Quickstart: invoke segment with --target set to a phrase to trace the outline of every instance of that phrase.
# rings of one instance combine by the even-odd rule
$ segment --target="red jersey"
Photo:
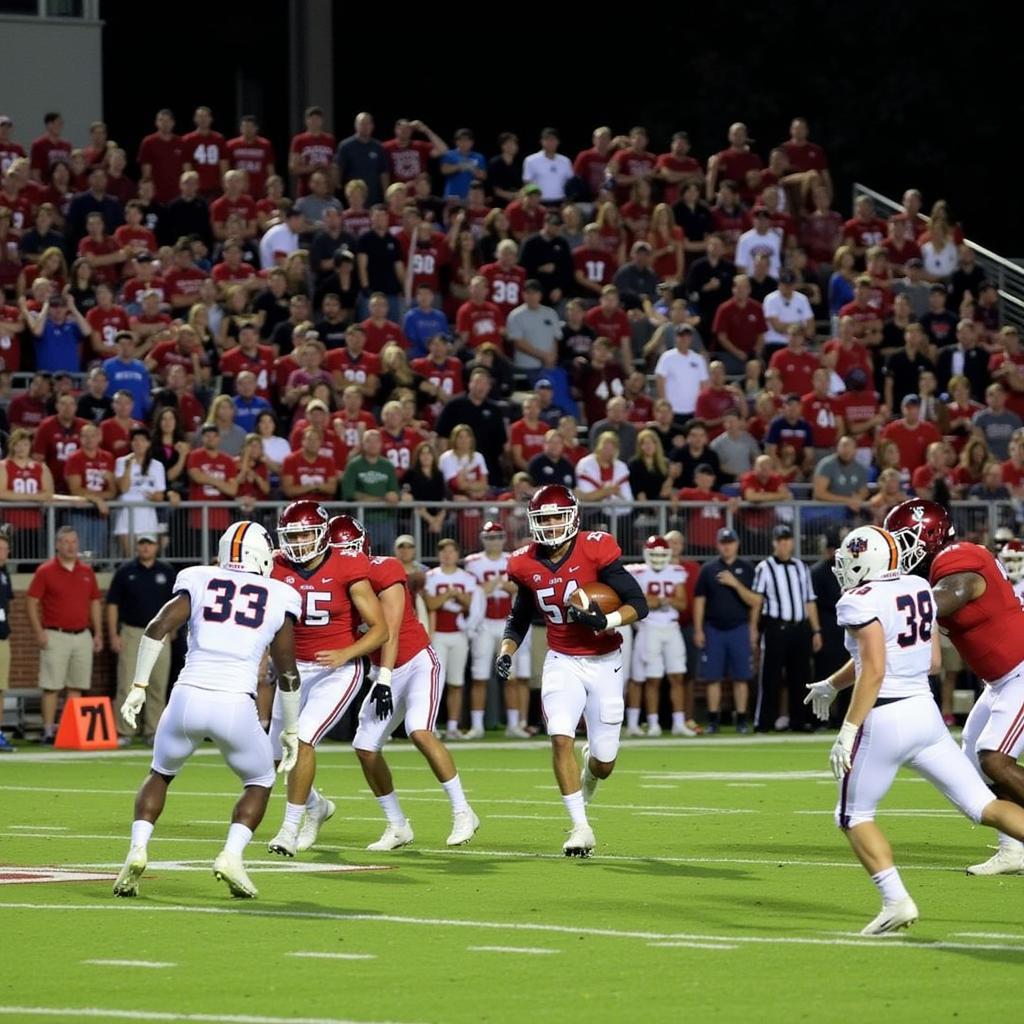
[[[134,227],[126,225],[122,225],[115,230],[113,237],[122,248],[135,248],[141,251],[153,253],[157,251],[157,242],[155,234],[146,227]]]
[[[802,405],[801,416],[811,427],[814,448],[834,448],[837,439],[836,414],[839,410],[839,400],[831,396],[820,397],[812,392],[802,396]]]
[[[74,476],[80,477],[82,485],[88,492],[101,493],[107,489],[106,473],[115,473],[115,459],[111,453],[100,448],[91,456],[80,448],[66,459],[64,470],[65,477]]]
[[[21,345],[20,334],[6,335],[0,335],[0,371],[17,372],[20,367],[20,351]],[[5,305],[0,301],[0,323],[15,324],[19,322],[21,314],[17,307]]]
[[[542,203],[531,209],[525,207],[521,200],[517,199],[510,202],[506,208],[510,231],[514,234],[530,235],[540,231],[543,226],[548,210]]]
[[[33,440],[32,447],[33,456],[46,463],[53,477],[55,489],[60,492],[67,492],[64,476],[66,459],[80,447],[80,430],[88,421],[75,417],[69,426],[64,426],[54,414],[41,422]]]
[[[424,140],[412,140],[405,146],[401,146],[396,137],[383,142],[382,147],[387,155],[390,177],[393,182],[411,182],[421,173],[426,172],[433,150],[432,144]]]
[[[737,409],[737,397],[725,387],[719,388],[707,386],[698,395],[694,413],[695,417],[705,421],[722,419],[727,411]],[[713,439],[723,432],[724,426],[720,425],[707,427],[709,440]]]
[[[418,432],[409,428],[403,428],[398,435],[394,435],[385,429],[381,429],[382,445],[382,453],[395,468],[398,481],[402,478],[411,465],[412,451],[425,439]]]
[[[487,342],[493,343],[501,349],[503,345],[502,333],[504,324],[504,317],[499,307],[492,302],[486,301],[478,304],[468,300],[459,307],[456,317],[456,329],[458,333],[468,335],[467,346],[474,349]]]
[[[106,451],[111,453],[115,459],[127,453],[130,446],[130,430],[143,426],[139,420],[132,420],[128,427],[121,425],[116,418],[112,417],[102,421],[100,425],[101,437],[101,447]]]
[[[756,348],[758,339],[766,333],[767,328],[762,305],[751,298],[741,307],[732,297],[720,305],[715,314],[712,330],[716,336],[720,333],[725,334],[729,341],[748,355],[752,355]]]
[[[780,148],[785,152],[789,161],[791,168],[794,172],[805,172],[811,170],[821,171],[828,169],[828,160],[823,150],[815,144],[809,142],[797,143],[791,140],[783,143]]]
[[[204,447],[191,452],[186,461],[186,471],[190,473],[194,468],[209,476],[223,481],[234,480],[237,474],[235,459],[222,452],[209,453]],[[234,500],[211,485],[194,483],[190,477],[188,500],[192,502],[212,502],[227,503]],[[222,531],[227,529],[232,517],[231,508],[218,509],[214,508],[208,512],[208,526],[211,531]],[[193,529],[202,529],[202,508],[193,508],[190,514],[190,524]]]
[[[813,389],[813,375],[820,365],[820,357],[810,352],[793,353],[787,346],[774,352],[769,361],[769,367],[778,369],[782,377],[782,388],[785,393],[805,394]]]
[[[361,580],[368,580],[370,573],[369,559],[360,552],[341,552],[331,548],[322,562],[312,569],[292,563],[280,554],[275,557],[271,577],[292,586],[300,596],[302,607],[301,617],[295,626],[295,654],[298,661],[315,662],[317,652],[348,647],[356,641],[360,620],[349,595],[350,586]],[[356,673],[350,686],[357,686],[361,674]],[[339,699],[346,699],[351,695],[338,693]]]
[[[110,236],[105,235],[99,241],[88,236],[79,240],[78,251],[79,256],[96,256],[100,257],[112,255],[121,251],[121,246]],[[117,263],[93,267],[94,279],[96,283],[104,282],[116,287],[122,276],[122,268]]]
[[[403,665],[429,646],[429,636],[417,616],[411,592],[408,587],[406,571],[400,561],[393,557],[377,556],[369,560],[369,579],[374,592],[378,595],[393,585],[399,584],[403,587],[405,607],[399,630],[395,667]],[[440,681],[436,672],[431,675],[431,694],[433,703],[440,692]],[[369,656],[375,665],[380,665],[380,648]]]
[[[627,421],[639,425],[645,425],[654,419],[653,399],[645,394],[640,394],[628,400]]]
[[[751,490],[757,493],[779,492],[787,483],[782,476],[774,473],[770,474],[767,480],[763,481],[752,471],[742,475],[739,480],[740,490],[740,497],[745,499],[746,490]],[[773,506],[762,503],[743,510],[740,514],[744,523],[748,528],[758,530],[766,530],[770,528],[775,518],[775,510]]]
[[[508,579],[507,574],[509,555],[504,552],[500,553],[497,559],[491,559],[483,551],[466,555],[464,562],[465,568],[478,582],[481,588],[492,579],[497,578]],[[512,601],[508,591],[498,586],[487,596],[486,609],[486,618],[490,620],[505,620],[511,611]]]
[[[0,175],[5,175],[11,164],[18,159],[25,158],[26,154],[24,148],[18,143],[11,141],[0,143]]]
[[[424,286],[429,287],[436,293],[441,292],[441,269],[451,263],[451,252],[446,240],[440,233],[433,232],[427,241],[419,240],[410,248],[404,245],[409,272],[412,274],[411,293],[415,294],[416,288]]]
[[[32,398],[27,391],[17,395],[12,399],[8,408],[8,417],[11,427],[22,427],[31,431],[36,429],[47,416],[46,402],[41,399]]]
[[[941,435],[933,423],[921,419],[915,428],[910,428],[899,419],[886,425],[881,432],[880,440],[893,440],[899,449],[900,455],[900,467],[911,472],[926,462],[926,450],[930,444],[941,440]]]
[[[385,320],[382,324],[378,324],[368,317],[359,325],[366,334],[365,351],[376,354],[380,352],[386,343],[395,342],[404,349],[408,349],[408,344],[399,325],[389,320]]]
[[[32,222],[35,207],[31,200],[26,193],[27,190],[23,190],[13,199],[6,193],[0,191],[0,206],[5,207],[11,212],[10,226],[13,233],[21,234],[28,229]]]
[[[986,585],[985,592],[949,616],[938,618],[939,624],[949,635],[958,651],[974,673],[987,682],[997,681],[1016,668],[1024,659],[1024,610],[1002,566],[986,548],[968,542],[959,542],[942,549],[933,559],[928,579],[933,586],[940,580],[955,573],[972,572],[982,577]]]
[[[410,369],[423,377],[446,394],[452,396],[463,392],[463,364],[458,358],[448,357],[442,364],[438,364],[428,356],[411,360]]]
[[[700,164],[694,157],[688,156],[679,159],[670,152],[658,156],[655,166],[656,169],[664,168],[673,173],[687,174],[702,178],[702,169]],[[663,183],[663,201],[670,205],[675,203],[679,198],[680,184]]]
[[[39,493],[43,486],[43,463],[33,460],[26,466],[18,466],[11,457],[2,462],[6,472],[8,489],[19,495],[34,495]],[[40,530],[43,524],[42,513],[39,507],[14,509],[0,505],[0,514],[5,522],[24,530]]]
[[[763,166],[761,159],[756,153],[746,150],[736,150],[730,147],[717,153],[717,179],[719,183],[729,180],[735,181],[745,202],[753,199],[754,193],[747,184],[746,177],[750,171],[760,171]]]
[[[861,368],[870,380],[873,375],[873,362],[869,349],[863,344],[856,341],[847,349],[838,338],[828,341],[823,347],[823,355],[836,354],[835,372],[845,380],[852,369]]]
[[[371,413],[362,409],[354,418],[350,418],[344,410],[340,410],[332,415],[332,422],[340,425],[342,439],[348,452],[359,445],[363,433],[368,429],[374,429],[378,428],[378,422]]]
[[[246,222],[257,220],[257,207],[255,201],[247,194],[243,194],[237,198],[233,199],[226,195],[221,196],[210,204],[210,218],[212,223],[224,225],[229,217],[233,215],[241,216]]]
[[[608,163],[608,173],[613,175],[618,174],[633,176],[647,176],[652,172],[656,164],[657,158],[654,154],[647,151],[638,151],[630,147],[618,151],[612,155]],[[616,194],[620,203],[629,199],[632,186],[628,185],[622,186],[616,185]]]
[[[336,145],[335,135],[328,133],[319,133],[303,132],[294,136],[290,144],[290,153],[301,155],[304,164],[320,169],[329,170],[334,156]],[[308,194],[308,177],[310,172],[297,175],[298,195]]]
[[[906,239],[901,243],[897,244],[893,238],[886,238],[881,244],[887,254],[889,262],[893,267],[904,267],[909,259],[921,259],[921,249],[913,239]]]
[[[596,633],[587,626],[567,621],[566,610],[569,598],[573,591],[586,584],[600,581],[600,572],[620,560],[622,552],[614,537],[602,531],[581,531],[572,539],[567,553],[555,568],[539,556],[537,544],[530,544],[514,552],[509,559],[508,573],[510,580],[533,594],[536,607],[546,620],[548,645],[551,650],[573,656],[601,656],[616,650],[622,642],[617,631]]]
[[[522,457],[527,463],[537,455],[542,454],[545,446],[545,435],[550,428],[545,422],[539,420],[535,427],[530,427],[523,418],[511,423],[509,434],[509,445],[520,445],[522,449]]]
[[[311,462],[301,450],[291,452],[282,462],[281,477],[291,477],[294,482],[303,486],[313,486],[317,489],[305,498],[321,497],[327,499],[333,499],[336,493],[338,468],[335,459],[319,452]]]
[[[41,620],[44,629],[58,629],[80,631],[89,628],[91,603],[102,599],[93,568],[77,560],[70,569],[64,567],[55,557],[40,565],[34,574],[27,591],[27,595],[40,601]]]
[[[886,239],[888,231],[886,222],[880,218],[874,217],[866,221],[855,217],[846,221],[843,226],[843,239],[852,238],[855,246],[866,248],[881,245]]]
[[[364,385],[371,375],[379,375],[381,371],[379,356],[375,353],[363,351],[359,357],[353,357],[346,347],[328,351],[324,361],[325,368],[332,374],[339,374],[348,382]]]
[[[711,216],[714,231],[722,236],[730,257],[733,252],[740,235],[751,228],[751,221],[748,211],[740,204],[730,210],[721,205],[717,204],[711,208]]]
[[[113,351],[115,344],[115,337],[118,332],[129,330],[129,320],[126,312],[122,307],[115,305],[109,309],[105,310],[97,306],[89,310],[85,317],[92,330],[100,335],[102,344]]]
[[[876,392],[864,389],[859,391],[847,391],[837,397],[837,409],[841,412],[847,429],[860,424],[876,416],[879,410],[879,397]],[[874,430],[866,430],[855,437],[858,447],[872,447],[874,443]]]
[[[613,349],[618,348],[623,340],[629,340],[631,336],[631,327],[627,314],[620,308],[607,314],[600,306],[595,306],[585,314],[584,321],[595,333],[596,337],[605,337],[612,343]]]
[[[506,320],[511,311],[522,303],[522,292],[526,279],[525,269],[517,265],[506,271],[495,261],[480,268],[480,274],[486,278],[490,284],[490,299],[499,309]]]
[[[270,382],[274,367],[275,356],[272,347],[265,345],[257,345],[257,351],[252,355],[248,355],[238,346],[230,349],[221,356],[220,367],[223,376],[235,376],[244,370],[252,371],[257,377],[257,394],[265,399],[270,400]]]
[[[369,230],[371,221],[370,213],[367,209],[359,210],[349,208],[342,211],[341,217],[343,230],[358,239],[360,235]]]
[[[200,192],[205,193],[219,192],[221,188],[220,162],[225,158],[225,138],[221,133],[214,131],[203,132],[196,130],[181,137],[184,159],[198,175]]]
[[[166,287],[164,278],[155,276],[147,283],[138,278],[132,278],[125,282],[122,289],[122,300],[125,305],[141,304],[141,293],[147,290],[153,290],[159,294],[161,302],[165,301]]]
[[[218,263],[213,268],[211,274],[212,279],[220,285],[225,287],[246,282],[256,274],[255,268],[250,264],[243,261],[238,266],[233,268],[225,262]]]
[[[589,248],[581,246],[573,250],[572,255],[574,269],[577,273],[582,273],[587,281],[593,284],[603,286],[611,283],[617,268],[617,261],[603,248]]]
[[[173,134],[166,138],[157,133],[153,133],[144,137],[140,144],[137,157],[138,164],[150,164],[155,196],[157,202],[168,203],[179,195],[179,180],[184,164],[188,159],[183,141],[178,135]]]
[[[184,269],[175,268],[168,272],[165,282],[167,298],[171,302],[179,296],[184,296],[196,301],[202,285],[207,275],[196,267],[192,266]]]
[[[1002,482],[1012,489],[1020,488],[1024,482],[1024,467],[1019,467],[1014,464],[1012,460],[1007,460],[1001,464],[1001,472]],[[971,483],[978,482],[977,480],[972,480]]]
[[[687,536],[691,544],[704,549],[710,550],[714,548],[718,530],[726,525],[726,514],[723,505],[729,501],[728,497],[721,493],[693,487],[679,489],[677,496],[681,502],[701,502],[703,507],[684,510],[688,518]],[[692,602],[687,606],[692,608]]]
[[[71,143],[64,139],[53,140],[48,134],[44,134],[32,142],[30,149],[30,166],[32,171],[37,172],[45,183],[50,180],[52,169],[56,163],[68,163],[72,149]]]
[[[193,375],[193,356],[192,352],[185,353],[181,351],[176,340],[170,339],[159,343],[150,352],[147,358],[155,363],[155,373],[163,379],[170,365],[181,365],[185,370],[187,375]],[[200,364],[207,364],[209,360],[204,351],[198,350]]]
[[[330,424],[322,434],[319,454],[329,460],[333,460],[339,472],[344,468],[350,447]],[[294,423],[289,438],[289,443],[293,453],[298,453],[301,449],[303,434],[310,424],[306,418],[300,418]]]
[[[225,146],[226,156],[231,169],[245,170],[248,174],[249,192],[254,195],[262,195],[265,190],[266,180],[275,160],[273,147],[267,138],[257,136],[249,142],[242,135],[228,141]]]
[[[594,147],[578,153],[573,163],[574,173],[586,183],[589,188],[592,197],[596,197],[602,189],[604,182],[609,159],[609,155],[601,155]]]

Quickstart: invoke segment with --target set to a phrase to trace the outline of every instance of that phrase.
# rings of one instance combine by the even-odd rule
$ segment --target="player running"
[[[836,553],[834,571],[843,593],[837,605],[837,622],[846,629],[845,645],[853,660],[829,681],[810,685],[815,714],[826,714],[836,691],[854,684],[850,705],[830,755],[833,772],[841,784],[835,819],[882,897],[882,909],[860,934],[879,935],[912,925],[918,918],[918,909],[899,876],[888,840],[875,823],[875,810],[904,764],[914,769],[973,821],[1003,830],[1019,838],[1024,837],[1024,807],[995,798],[948,731],[930,691],[928,676],[941,666],[939,638],[935,625],[935,595],[925,579],[901,573],[899,551],[894,536],[879,527],[866,526],[849,533]]]
[[[912,499],[893,508],[884,522],[899,546],[902,572],[915,571],[929,579],[935,591],[939,627],[946,631],[965,663],[986,685],[965,723],[962,735],[963,749],[999,796],[1024,806],[1024,770],[1016,763],[1024,747],[1024,606],[1001,564],[984,546],[957,540],[951,517],[943,507],[932,501]],[[1001,836],[997,853],[986,861],[966,868],[970,875],[1012,874],[1024,871],[1024,846],[1007,836]]]
[[[236,522],[219,539],[219,565],[182,569],[174,583],[174,596],[148,625],[140,642],[133,685],[120,711],[132,729],[145,700],[145,689],[168,634],[189,624],[187,657],[155,734],[151,769],[136,798],[129,853],[113,888],[114,896],[136,897],[140,878],[146,868],[148,842],[164,807],[168,787],[195,749],[208,737],[217,745],[228,765],[243,782],[244,792],[236,804],[224,848],[212,863],[215,877],[226,882],[233,896],[254,898],[259,894],[245,871],[241,856],[264,815],[274,779],[274,759],[270,739],[259,724],[255,701],[259,664],[268,645],[279,678],[282,756],[279,771],[287,772],[295,765],[298,749],[299,679],[294,652],[294,624],[301,612],[299,598],[291,588],[270,577],[274,547],[265,529],[255,522]]]
[[[370,565],[363,552],[336,552],[328,544],[328,514],[316,501],[298,500],[286,507],[279,518],[278,535],[281,552],[274,559],[272,577],[293,588],[301,600],[301,614],[295,626],[295,650],[301,683],[298,722],[298,760],[288,776],[285,815],[278,834],[267,844],[270,852],[289,857],[314,845],[322,823],[332,816],[336,807],[313,788],[316,770],[315,748],[345,713],[359,693],[363,681],[362,660],[388,638],[381,606],[369,581]],[[278,757],[282,727],[282,706],[279,692],[272,713],[270,738]],[[362,636],[356,637],[360,620],[369,627]]]
[[[390,770],[380,750],[401,720],[410,739],[425,758],[451,802],[452,826],[446,845],[457,846],[470,842],[481,823],[466,800],[451,754],[433,732],[443,687],[441,664],[415,611],[404,565],[395,557],[370,557],[369,581],[380,602],[389,636],[382,647],[370,655],[378,669],[374,685],[362,703],[353,745],[369,786],[385,814],[387,825],[380,839],[367,848],[374,851],[390,851],[412,843],[414,836],[411,824],[402,812]],[[329,542],[337,551],[370,555],[370,541],[361,523],[349,515],[338,515],[329,521]]]
[[[573,825],[563,848],[566,856],[590,857],[596,842],[584,806],[592,799],[598,782],[611,774],[617,755],[624,707],[622,663],[618,627],[642,620],[649,612],[642,590],[622,564],[620,547],[612,535],[597,530],[579,534],[580,513],[576,496],[563,485],[546,485],[529,502],[527,516],[532,543],[511,554],[507,573],[518,589],[497,660],[497,675],[502,682],[510,677],[513,657],[531,624],[535,606],[545,617],[549,649],[543,666],[541,699],[552,745],[554,773]],[[574,591],[596,581],[611,587],[623,602],[620,609],[605,615],[592,600],[586,609],[569,604]],[[575,758],[574,735],[581,715],[586,722],[588,742],[584,745],[582,772]]]

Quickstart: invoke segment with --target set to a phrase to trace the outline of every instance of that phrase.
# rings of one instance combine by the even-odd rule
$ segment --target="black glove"
[[[497,679],[502,682],[506,682],[510,677],[512,669],[512,655],[505,653],[497,657],[496,666],[496,671]]]
[[[389,685],[378,682],[373,687],[370,694],[370,698],[374,703],[376,715],[379,720],[385,720],[393,714],[394,708],[392,691]]]
[[[567,617],[570,622],[575,622],[589,627],[595,631],[601,631],[607,628],[607,616],[592,599],[589,599],[589,607],[583,610],[573,603],[569,603]]]

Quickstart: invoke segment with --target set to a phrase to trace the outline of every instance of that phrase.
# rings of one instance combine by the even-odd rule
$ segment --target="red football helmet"
[[[901,573],[909,573],[924,560],[933,558],[940,550],[955,539],[955,529],[948,511],[935,502],[922,499],[911,499],[898,505],[889,512],[884,521],[884,529],[890,533],[896,542],[899,553]]]
[[[661,569],[667,566],[671,559],[671,548],[668,541],[664,537],[657,535],[650,535],[645,542],[643,555],[646,564],[654,569]]]
[[[331,518],[328,525],[329,539],[329,545],[342,551],[358,553],[370,554],[370,540],[361,522],[354,517],[342,513]]]
[[[327,541],[328,513],[318,502],[311,500],[298,500],[288,505],[280,515],[277,530],[280,547],[286,558],[297,564],[306,563],[326,551],[328,546]],[[290,539],[300,535],[310,535],[301,540]]]
[[[480,538],[481,543],[485,545],[489,542],[495,542],[503,545],[506,539],[506,533],[501,523],[493,520],[488,520],[481,529]]]
[[[551,484],[539,489],[529,502],[527,514],[531,538],[536,543],[551,547],[557,547],[574,537],[578,533],[580,517],[578,501],[573,492],[563,485]]]
[[[1024,542],[1015,538],[1007,541],[1003,547],[999,550],[998,557],[1012,583],[1017,584],[1024,578]]]

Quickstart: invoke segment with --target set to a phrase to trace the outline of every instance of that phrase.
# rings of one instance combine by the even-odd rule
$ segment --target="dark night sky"
[[[480,149],[490,156],[499,130],[515,130],[529,148],[540,126],[557,125],[569,156],[588,143],[591,128],[606,123],[619,133],[640,122],[651,130],[655,150],[664,151],[672,130],[687,129],[699,159],[724,146],[728,123],[745,120],[762,156],[786,136],[789,119],[798,112],[810,118],[813,136],[829,153],[838,187],[837,206],[845,211],[854,179],[896,196],[910,184],[922,189],[927,203],[946,197],[972,239],[1009,255],[1024,256],[1018,228],[1024,211],[1015,157],[1024,105],[1014,35],[996,21],[969,21],[966,6],[949,2],[841,5],[814,3],[720,7],[722,13],[666,15],[617,28],[611,15],[601,16],[601,32],[541,22],[540,9],[500,7],[500,22],[488,29],[485,4],[464,15],[447,5],[436,21],[406,19],[399,33],[387,32],[367,9],[339,5],[335,23],[336,134],[347,135],[353,114],[364,107],[374,112],[382,139],[396,116],[421,117],[445,137],[462,124],[474,128]],[[179,130],[188,130],[190,112],[199,102],[213,106],[221,131],[234,135],[239,74],[249,83],[246,104],[260,116],[281,153],[288,142],[286,5],[180,0],[170,21],[153,30],[139,24],[137,6],[108,0],[100,5],[105,28],[105,114],[113,134],[132,154],[158,107],[168,105],[178,113]],[[149,66],[172,69],[146,76],[135,69],[126,85],[117,53],[137,50],[140,30]],[[369,46],[382,47],[370,60]]]

